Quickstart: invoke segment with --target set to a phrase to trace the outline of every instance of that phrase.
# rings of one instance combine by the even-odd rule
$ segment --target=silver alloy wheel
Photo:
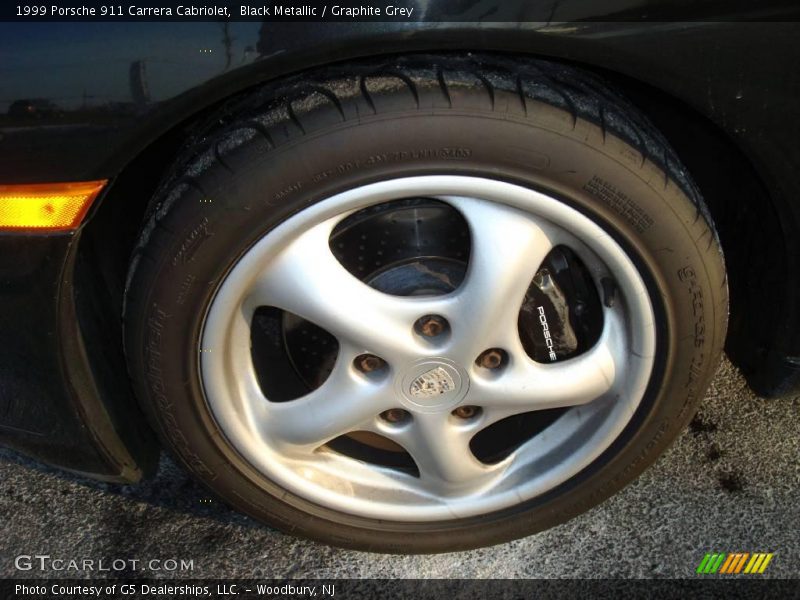
[[[551,490],[589,465],[617,438],[641,402],[652,370],[656,345],[653,309],[644,282],[627,254],[604,230],[580,212],[545,194],[506,182],[466,176],[425,176],[388,180],[345,191],[305,209],[272,230],[247,251],[222,282],[208,310],[201,335],[200,372],[207,404],[228,442],[255,468],[288,491],[326,508],[364,517],[397,521],[434,521],[473,516],[507,508]],[[403,297],[380,293],[347,272],[329,249],[329,238],[336,225],[360,208],[414,196],[437,199],[459,210],[469,226],[472,244],[466,278],[454,292],[439,296]],[[604,307],[604,320],[599,342],[579,356],[551,364],[535,363],[524,351],[517,328],[518,313],[529,284],[548,252],[560,243],[569,247],[581,258],[598,287],[601,278],[612,277],[618,291],[612,307]],[[257,307],[278,307],[315,323],[337,338],[340,350],[330,376],[321,386],[299,399],[273,403],[262,394],[251,357],[251,324]],[[468,446],[475,433],[510,415],[557,407],[572,408],[497,464],[480,463]],[[402,446],[416,462],[420,476],[350,458],[328,448],[325,443],[354,430],[374,432]],[[413,325],[422,315],[442,315],[449,322],[449,332],[438,345],[416,333]],[[474,360],[488,348],[503,348],[509,357],[499,374],[477,367]],[[385,359],[387,367],[367,377],[353,366],[354,358],[367,352]],[[434,395],[412,391],[420,376],[438,378],[441,389]],[[405,408],[412,417],[400,423],[389,423],[378,415],[392,408]],[[450,413],[456,406],[478,406],[482,409],[474,419],[457,419]]]

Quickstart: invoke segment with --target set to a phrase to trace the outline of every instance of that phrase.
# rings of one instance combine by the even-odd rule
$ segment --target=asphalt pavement
[[[768,401],[753,396],[732,364],[725,360],[693,423],[655,465],[619,494],[580,517],[549,531],[504,545],[467,552],[427,556],[390,556],[341,550],[298,539],[267,528],[212,499],[169,460],[163,459],[156,478],[141,485],[127,486],[97,483],[37,464],[12,451],[0,449],[0,577],[94,576],[98,575],[60,563],[62,571],[17,570],[17,556],[44,554],[56,559],[120,560],[137,560],[140,566],[157,559],[147,576],[209,578],[355,577],[360,578],[619,578],[692,577],[705,552],[771,552],[775,554],[763,577],[800,577],[800,397]]]

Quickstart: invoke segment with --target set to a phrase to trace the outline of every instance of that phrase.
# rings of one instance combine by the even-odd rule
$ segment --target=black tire
[[[452,551],[499,543],[552,527],[600,503],[640,474],[688,424],[716,368],[726,334],[727,291],[724,265],[718,239],[702,199],[674,152],[643,116],[596,77],[570,67],[534,60],[469,55],[465,56],[415,56],[359,62],[317,70],[266,85],[228,103],[191,139],[152,203],[129,272],[124,313],[126,350],[132,381],[151,422],[177,460],[227,502],[246,513],[284,531],[341,546],[376,551],[409,553]],[[381,522],[334,512],[286,492],[246,463],[222,436],[204,401],[198,373],[198,342],[204,315],[216,289],[238,257],[267,232],[309,205],[353,186],[401,175],[440,174],[479,174],[542,190],[565,201],[603,226],[632,256],[649,288],[659,322],[657,362],[646,396],[625,432],[592,465],[552,491],[509,509],[472,518],[421,524]]]

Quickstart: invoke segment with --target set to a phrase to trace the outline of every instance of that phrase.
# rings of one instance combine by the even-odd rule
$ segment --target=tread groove
[[[521,76],[522,75],[518,74],[515,81],[516,85],[517,92],[519,96],[522,107],[523,108],[525,117],[528,117],[528,110],[526,96],[523,89]]]
[[[257,121],[247,121],[242,124],[241,128],[251,128],[258,132],[267,142],[272,150],[276,145],[271,135],[266,127],[262,124]]]
[[[476,78],[482,82],[488,93],[490,97],[491,107],[493,111],[496,110],[496,101],[494,88],[492,84],[488,80],[486,77],[479,73],[472,73]]]
[[[453,106],[452,98],[451,98],[448,87],[445,80],[443,71],[440,66],[437,70],[437,78],[443,93],[447,101],[450,108],[454,107]]]
[[[219,146],[222,140],[217,140],[213,145],[213,151],[215,158],[220,164],[220,165],[230,173],[234,173],[234,171],[227,163],[222,157]]]
[[[598,108],[599,112],[599,118],[602,137],[602,142],[604,146],[606,144],[607,130],[605,111],[604,107],[601,102]]]
[[[382,74],[389,76],[392,76],[397,78],[404,82],[407,85],[413,96],[416,104],[416,108],[419,109],[420,107],[420,99],[418,91],[412,79],[407,75],[398,71],[393,69],[393,70],[386,71]]]
[[[578,109],[576,104],[570,95],[563,90],[553,79],[539,69],[535,69],[535,75],[542,78],[545,82],[563,98],[565,103],[568,107],[573,121],[572,126],[573,131],[577,127],[578,115]]]
[[[300,121],[294,109],[292,100],[286,102],[287,112],[291,121],[297,126],[304,135],[306,134],[305,128]]]
[[[324,96],[330,100],[337,110],[340,116],[341,116],[342,122],[346,121],[346,118],[343,105],[341,101],[336,94],[329,90],[320,86],[316,86],[312,88],[311,87],[311,91],[319,94]]]
[[[359,79],[359,85],[361,92],[367,103],[373,112],[373,114],[377,114],[377,110],[371,95],[366,86],[366,76],[362,75]]]

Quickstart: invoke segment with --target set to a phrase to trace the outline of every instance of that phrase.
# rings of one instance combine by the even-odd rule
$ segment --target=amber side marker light
[[[41,184],[0,185],[0,231],[30,231],[35,232],[72,230],[77,228],[80,224],[94,200],[106,184],[107,180],[85,182]]]

